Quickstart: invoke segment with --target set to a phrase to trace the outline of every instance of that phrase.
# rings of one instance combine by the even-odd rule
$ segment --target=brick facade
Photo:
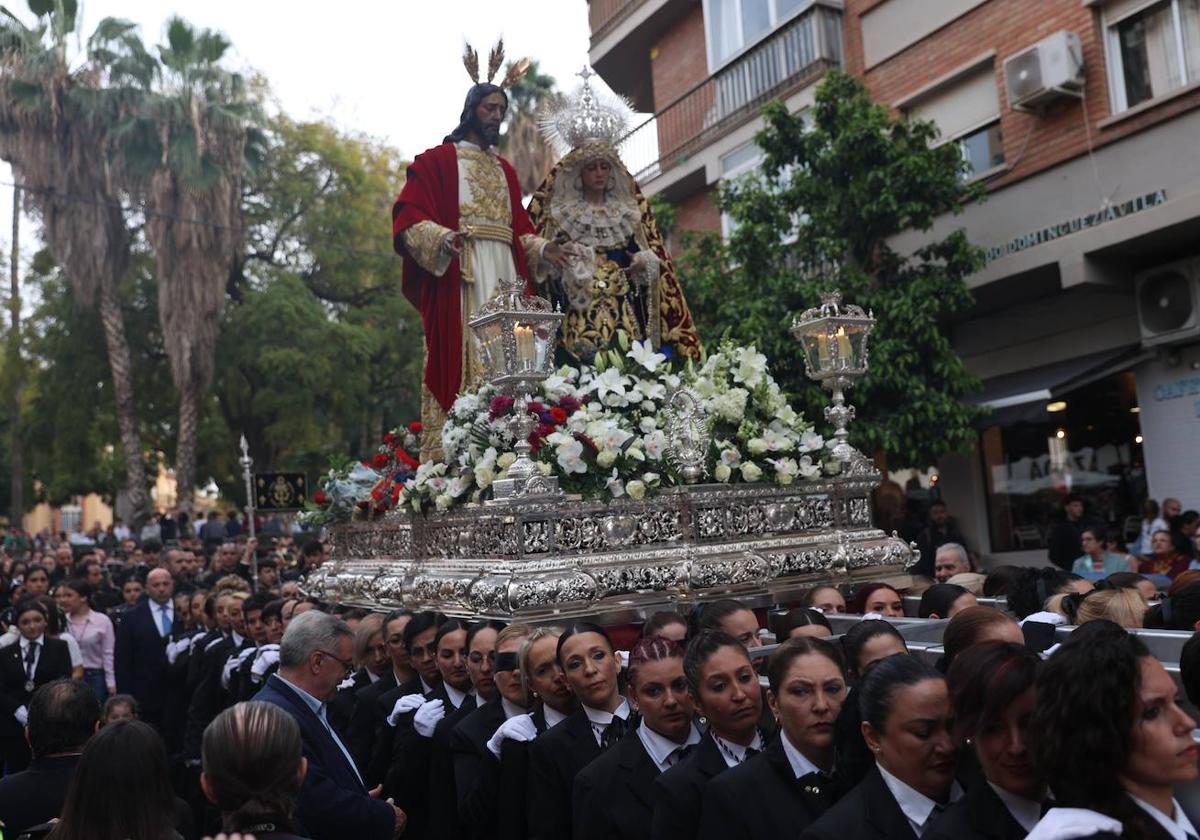
[[[891,105],[990,50],[995,50],[994,67],[1001,105],[1001,129],[1008,172],[989,183],[995,190],[1087,152],[1090,134],[1092,148],[1103,146],[1200,106],[1200,89],[1182,95],[1101,126],[1112,115],[1099,3],[1086,6],[1076,0],[990,0],[871,68],[864,71],[861,16],[889,0],[846,0],[843,16],[846,72],[864,79],[874,100]],[[1041,116],[1019,112],[1008,108],[1004,93],[1003,63],[1006,58],[1058,30],[1070,30],[1079,36],[1084,50],[1086,103],[1066,98]]]
[[[708,72],[703,10],[701,0],[695,0],[693,6],[678,22],[665,32],[652,49],[652,74],[654,105],[655,112],[661,110],[708,78]]]
[[[716,195],[716,187],[707,187],[691,194],[677,203],[675,227],[671,236],[670,247],[675,254],[681,251],[681,235],[686,232],[719,232],[721,228],[721,217],[715,203]]]

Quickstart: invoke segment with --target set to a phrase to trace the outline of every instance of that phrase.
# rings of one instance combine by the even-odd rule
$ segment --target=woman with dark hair
[[[948,671],[959,654],[974,645],[989,641],[1004,641],[1016,644],[1024,644],[1024,638],[1021,627],[1009,616],[993,608],[976,606],[962,611],[951,620],[943,635],[944,658],[940,664],[940,670]]]
[[[701,734],[693,721],[694,704],[685,679],[683,649],[669,639],[645,638],[638,642],[630,653],[628,671],[630,701],[641,718],[635,731],[590,764],[575,777],[573,790],[574,840],[645,840],[649,839],[653,812],[648,794],[657,776],[680,763],[691,748],[700,742]]]
[[[166,750],[160,737],[150,726],[139,721],[119,721],[103,728],[87,743],[75,768],[65,799],[60,820],[49,836],[50,840],[177,840],[181,836],[175,826],[183,820],[186,807],[176,800],[171,786]]]
[[[80,647],[85,680],[96,695],[98,702],[102,703],[110,696],[116,693],[116,685],[114,665],[115,635],[112,622],[105,614],[91,609],[89,599],[92,594],[91,587],[84,580],[72,579],[59,585],[56,591],[56,603],[66,617],[68,631]]]
[[[294,827],[293,817],[296,799],[307,770],[307,761],[302,755],[301,733],[295,720],[276,705],[249,700],[226,709],[207,727],[203,735],[201,787],[207,799],[220,810],[223,831],[244,833],[273,840],[301,840]]]
[[[860,615],[865,615],[870,613],[885,617],[904,618],[903,602],[898,592],[888,584],[882,583],[867,583],[860,586],[854,595],[850,611]]]
[[[790,610],[784,615],[778,618],[775,625],[775,633],[778,641],[782,642],[788,639],[798,637],[827,638],[833,635],[833,628],[829,621],[824,614],[814,609],[806,607],[798,607]]]
[[[629,705],[619,692],[618,677],[620,666],[611,642],[603,629],[593,623],[577,622],[566,629],[557,641],[557,658],[568,685],[580,702],[580,708],[556,726],[539,735],[531,744],[529,759],[528,794],[528,823],[530,840],[557,840],[572,836],[571,794],[576,775],[626,734],[631,711]]]
[[[1097,589],[1104,587],[1131,588],[1136,589],[1147,602],[1155,601],[1159,594],[1158,587],[1145,576],[1135,572],[1117,572],[1106,577],[1096,584]]]
[[[949,619],[954,617],[958,612],[977,605],[976,597],[963,587],[948,583],[939,583],[932,586],[922,594],[918,612],[919,618],[940,619]]]
[[[937,671],[916,657],[898,654],[875,664],[859,685],[859,705],[863,720],[862,732],[876,760],[876,766],[861,782],[801,835],[801,840],[915,840],[935,826],[939,812],[963,795],[955,780],[956,754],[951,730],[953,714],[945,681]]]
[[[36,688],[54,680],[73,677],[70,656],[66,642],[48,636],[45,606],[35,597],[18,602],[12,611],[19,634],[19,640],[0,650],[0,756],[5,764],[5,773],[10,774],[26,769],[30,760],[30,753],[24,730],[28,719],[28,704]]]
[[[698,605],[692,613],[692,625],[689,639],[704,631],[720,631],[732,636],[748,648],[758,645],[759,624],[754,611],[740,602],[732,599],[725,599]]]
[[[1009,608],[1020,620],[1046,609],[1045,604],[1054,595],[1072,592],[1086,592],[1092,589],[1093,585],[1078,576],[1053,567],[1027,568],[1022,569],[1010,586],[1007,603]]]
[[[738,639],[720,631],[707,630],[692,640],[685,655],[684,670],[697,711],[708,721],[708,731],[699,746],[687,760],[658,777],[655,783],[653,822],[650,836],[655,840],[694,840],[699,829],[703,791],[710,780],[732,767],[737,766],[763,750],[764,739],[758,725],[762,710],[762,695],[757,676],[745,648]]]
[[[1151,551],[1140,564],[1136,571],[1142,574],[1164,575],[1173,578],[1188,568],[1189,558],[1185,555],[1178,552],[1173,544],[1171,532],[1164,530],[1159,530],[1154,532],[1151,538]]]
[[[817,586],[805,593],[802,600],[803,605],[817,610],[825,614],[841,614],[846,612],[846,601],[843,595],[835,586]]]
[[[983,587],[983,596],[990,597],[1007,596],[1010,592],[1011,586],[1023,572],[1024,567],[1006,565],[993,568],[987,574]]]
[[[1200,582],[1185,587],[1174,595],[1164,598],[1144,614],[1143,626],[1148,629],[1180,630],[1191,632],[1200,630]]]
[[[835,646],[821,639],[795,638],[786,641],[771,655],[768,666],[770,686],[769,701],[781,732],[762,753],[714,778],[705,789],[699,840],[745,840],[791,836],[816,820],[835,802],[841,790],[831,776],[834,766],[834,723],[847,697],[847,685],[841,655]]]
[[[1028,728],[1036,700],[1034,681],[1041,659],[1022,645],[1002,641],[988,641],[973,646],[956,659],[947,679],[955,716],[954,733],[958,746],[973,753],[984,778],[971,786],[966,796],[949,808],[924,840],[1022,840],[1039,821],[1046,796],[1046,784],[1033,760]]]
[[[673,611],[660,611],[653,614],[644,624],[642,630],[642,638],[667,638],[681,645],[686,643],[688,632],[688,621],[678,613]]]
[[[1037,700],[1031,727],[1035,761],[1049,782],[1056,805],[1030,836],[1055,836],[1051,830],[1059,820],[1058,808],[1094,811],[1097,837],[1118,835],[1125,840],[1165,840],[1198,834],[1173,797],[1173,786],[1197,779],[1197,748],[1190,735],[1196,724],[1178,705],[1175,682],[1139,639],[1110,621],[1097,620],[1080,627],[1041,668],[1036,680]],[[1079,813],[1074,812],[1071,821],[1079,823]]]
[[[845,659],[847,674],[852,684],[856,684],[875,662],[897,653],[907,653],[908,651],[903,638],[893,625],[883,620],[866,620],[855,625],[843,635],[841,642]]]
[[[908,650],[904,640],[894,626],[883,620],[865,620],[854,626],[841,639],[847,676],[851,686],[856,686],[874,664],[896,654],[906,654]],[[855,690],[852,689],[837,718],[835,726],[835,743],[837,754],[837,776],[845,790],[859,783],[873,767],[874,759],[862,735],[862,720]]]

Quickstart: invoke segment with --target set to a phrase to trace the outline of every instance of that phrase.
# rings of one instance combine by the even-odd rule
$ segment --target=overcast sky
[[[151,45],[164,42],[165,21],[177,14],[195,25],[223,31],[235,47],[229,63],[234,69],[259,72],[267,77],[281,108],[296,119],[327,119],[343,128],[361,131],[389,142],[409,157],[437,143],[457,122],[469,81],[460,59],[465,38],[478,50],[486,72],[487,53],[499,35],[504,37],[508,59],[530,56],[566,90],[579,81],[572,76],[586,63],[588,43],[587,3],[583,0],[378,0],[332,3],[309,0],[82,0],[84,39],[105,16],[123,17],[140,25],[144,40]],[[7,252],[11,227],[11,187],[0,187],[0,240]],[[11,171],[3,164],[0,179],[11,184]],[[7,4],[17,12],[28,12],[24,2]]]

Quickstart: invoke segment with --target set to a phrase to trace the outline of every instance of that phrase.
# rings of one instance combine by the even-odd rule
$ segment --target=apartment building
[[[1141,498],[1173,496],[1200,508],[1200,109],[1200,0],[740,0],[591,0],[592,61],[610,85],[656,116],[630,135],[627,154],[658,140],[653,152],[640,151],[641,181],[678,204],[681,228],[716,230],[723,224],[710,199],[717,182],[755,165],[756,111],[767,98],[780,97],[796,112],[811,102],[813,84],[827,67],[838,66],[863,79],[873,97],[901,114],[937,122],[944,142],[958,144],[989,198],[937,222],[934,235],[962,227],[987,253],[987,265],[968,281],[976,296],[975,310],[951,328],[958,353],[985,384],[978,400],[993,409],[973,454],[946,458],[938,466],[940,488],[973,546],[992,563],[1044,560],[1046,536],[1066,492],[1081,493],[1094,514],[1132,528]],[[895,245],[901,250],[918,246],[922,237],[907,234]]]

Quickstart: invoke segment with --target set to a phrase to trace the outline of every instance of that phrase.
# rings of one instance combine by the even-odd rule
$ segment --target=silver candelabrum
[[[841,291],[834,290],[821,295],[821,305],[807,310],[794,321],[791,332],[802,345],[807,375],[831,391],[832,405],[825,408],[825,419],[835,426],[834,437],[837,442],[831,451],[838,461],[849,462],[855,451],[848,442],[848,425],[855,417],[854,406],[846,403],[844,392],[866,373],[868,362],[868,337],[875,324],[873,313],[866,313],[861,307],[850,304],[843,305]]]
[[[508,425],[514,436],[516,460],[508,469],[507,477],[493,482],[494,503],[506,503],[531,497],[550,498],[562,496],[557,477],[543,475],[530,456],[532,449],[529,438],[538,423],[528,409],[533,385],[547,378],[553,364],[556,337],[564,314],[554,310],[545,298],[524,294],[524,280],[516,277],[501,281],[499,290],[467,324],[474,334],[489,381],[503,394],[514,398],[513,413]]]

